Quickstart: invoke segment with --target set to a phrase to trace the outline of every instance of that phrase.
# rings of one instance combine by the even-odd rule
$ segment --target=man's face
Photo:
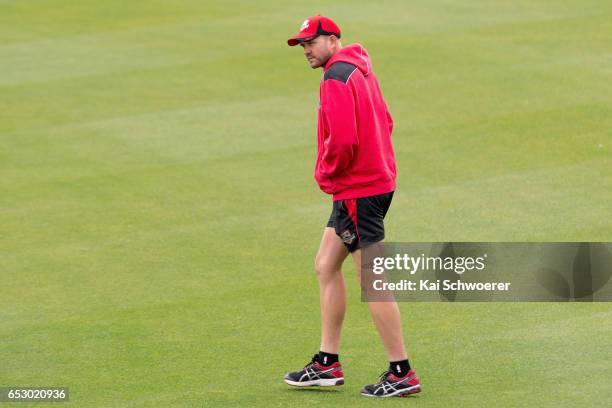
[[[310,66],[314,69],[324,66],[327,61],[333,54],[331,47],[330,36],[321,35],[311,40],[302,42],[300,44],[304,49],[304,54],[307,59]]]

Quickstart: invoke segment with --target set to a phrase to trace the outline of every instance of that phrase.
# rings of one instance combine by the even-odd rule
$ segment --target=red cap
[[[289,46],[294,46],[303,41],[315,38],[320,35],[334,35],[339,39],[341,35],[340,29],[334,21],[327,17],[319,15],[310,17],[303,22],[301,27],[299,33],[290,38],[287,42]]]

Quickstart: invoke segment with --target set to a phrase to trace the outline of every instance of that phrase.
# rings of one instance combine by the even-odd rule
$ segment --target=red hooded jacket
[[[333,195],[334,200],[366,197],[395,191],[396,164],[391,141],[393,122],[383,97],[366,50],[359,44],[353,44],[341,49],[329,59],[324,68],[324,72],[320,85],[320,104],[318,114],[318,145],[315,169],[315,178],[322,191]]]

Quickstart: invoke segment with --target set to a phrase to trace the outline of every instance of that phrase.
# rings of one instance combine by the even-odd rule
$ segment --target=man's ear
[[[338,37],[332,34],[330,37],[331,44],[333,47],[337,47],[339,45],[340,41]]]

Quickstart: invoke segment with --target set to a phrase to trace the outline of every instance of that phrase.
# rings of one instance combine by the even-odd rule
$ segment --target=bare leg
[[[399,308],[396,302],[391,301],[385,302],[368,302],[369,309],[376,327],[382,340],[389,361],[399,361],[407,359],[404,342]],[[361,249],[352,253],[358,278],[361,282]]]
[[[321,329],[321,341],[320,350],[334,354],[338,354],[341,330],[346,308],[346,297],[344,280],[341,270],[342,263],[346,259],[348,252],[340,238],[336,234],[334,228],[326,227],[324,231],[319,250],[315,260],[315,268],[318,277],[320,289]]]

